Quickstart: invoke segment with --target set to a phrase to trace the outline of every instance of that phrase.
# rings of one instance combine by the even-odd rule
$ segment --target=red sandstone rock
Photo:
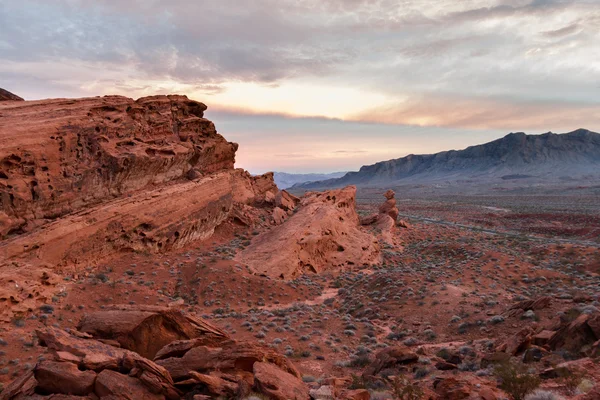
[[[536,299],[529,300],[525,300],[517,303],[510,307],[506,313],[509,316],[520,317],[524,311],[531,310],[540,310],[548,307],[552,303],[552,298],[548,296],[544,296]]]
[[[533,336],[532,340],[534,345],[541,346],[543,346],[547,344],[554,334],[556,332],[547,330],[544,330],[539,333]]]
[[[459,400],[467,398],[471,395],[472,391],[469,384],[465,381],[454,378],[444,378],[439,381],[435,386],[435,391],[438,395],[440,400]]]
[[[0,126],[0,175],[5,177],[0,185],[0,232],[2,236],[30,230],[45,223],[45,219],[53,219],[113,198],[183,178],[194,167],[204,174],[233,169],[236,144],[227,142],[216,130],[212,122],[203,118],[205,105],[181,95],[144,97],[136,101],[122,96],[111,96],[77,99],[57,99],[36,101],[0,103],[2,122]]]
[[[394,223],[396,222],[399,212],[396,206],[395,193],[393,190],[388,190],[384,195],[386,200],[379,208],[379,213],[389,215],[393,219]]]
[[[288,191],[282,190],[276,193],[275,200],[275,205],[285,211],[289,211],[294,210],[300,201],[300,199],[292,195]]]
[[[256,381],[256,385],[260,392],[267,394],[271,399],[278,400],[309,400],[309,393],[308,389],[299,378],[277,368],[271,364],[262,362],[255,362],[253,368]]]
[[[77,395],[81,396],[89,394],[93,391],[96,373],[92,371],[80,371],[75,364],[67,362],[44,361],[35,367],[35,377],[38,383],[37,387],[44,392],[49,393],[58,393],[70,395]]]
[[[273,211],[273,220],[276,226],[277,225],[281,225],[288,217],[284,210],[278,207],[275,207]]]
[[[162,348],[177,340],[186,340],[201,337],[204,344],[209,344],[228,337],[226,333],[198,318],[192,317],[176,310],[165,309],[157,312],[134,310],[119,310],[99,311],[85,315],[78,325],[80,331],[90,334],[96,339],[116,340],[124,348],[136,352],[144,357],[152,359]]]
[[[593,345],[600,337],[597,337],[592,327],[596,328],[597,319],[599,314],[589,315],[591,314],[580,314],[574,321],[563,323],[559,329],[553,335],[548,342],[549,347],[554,350],[559,349],[565,349],[578,354],[588,346]]]
[[[363,218],[360,221],[361,225],[369,225],[373,226],[387,244],[395,244],[393,233],[394,227],[395,227],[399,211],[396,206],[395,194],[393,190],[388,190],[383,196],[387,199],[379,208],[378,214],[374,214]]]
[[[503,348],[502,352],[503,351],[511,355],[516,355],[521,353],[526,350],[531,343],[532,339],[534,333],[532,328],[526,327],[521,330],[511,337],[498,348]]]
[[[152,392],[138,380],[132,377],[127,376],[111,370],[104,370],[99,373],[95,383],[95,393],[101,398],[112,396],[114,398],[130,400],[155,400],[164,399],[164,396]]]
[[[370,400],[370,393],[365,389],[358,389],[356,390],[347,390],[342,392],[340,398],[340,399],[347,400]]]
[[[238,256],[238,260],[248,265],[255,273],[283,279],[291,279],[305,272],[317,273],[330,268],[336,268],[354,265],[370,265],[379,261],[380,256],[375,237],[360,230],[358,226],[358,216],[355,209],[355,186],[342,189],[319,193],[308,193],[301,201],[298,211],[282,224],[265,233],[254,238],[251,244]]]
[[[399,345],[392,347],[386,348],[380,351],[376,354],[375,359],[365,370],[363,374],[364,377],[376,376],[382,370],[416,362],[419,358],[417,354],[411,351],[410,349],[403,345]]]
[[[218,370],[225,373],[251,372],[255,362],[268,362],[299,378],[299,373],[289,360],[274,351],[266,349],[251,343],[226,340],[219,344],[210,346],[200,345],[193,347],[183,354],[172,356],[172,353],[161,351],[161,358],[155,358],[156,363],[164,367],[176,381],[190,378],[189,371],[195,371],[201,373],[206,373],[212,370]]]
[[[47,346],[49,351],[46,355],[46,360],[35,366],[33,370],[9,385],[0,397],[2,400],[7,399],[32,398],[27,396],[35,392],[48,394],[50,396],[41,398],[59,398],[62,394],[86,395],[92,398],[107,396],[129,399],[179,399],[181,394],[173,385],[173,381],[165,369],[131,351],[110,346],[88,338],[88,335],[74,331],[70,334],[57,328],[50,327],[36,331],[42,345]]]

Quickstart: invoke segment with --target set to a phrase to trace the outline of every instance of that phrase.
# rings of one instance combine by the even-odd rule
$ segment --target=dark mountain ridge
[[[24,99],[4,89],[0,88],[0,101],[23,101]]]
[[[562,134],[547,133],[539,135],[528,135],[522,132],[509,134],[502,138],[480,145],[472,146],[462,150],[451,150],[433,154],[408,156],[361,167],[358,172],[350,172],[340,178],[302,184],[294,187],[308,189],[324,187],[336,187],[348,185],[373,186],[398,182],[428,182],[470,179],[522,179],[531,177],[547,179],[554,179],[592,175],[600,175],[600,134],[584,129],[579,129],[573,132]]]

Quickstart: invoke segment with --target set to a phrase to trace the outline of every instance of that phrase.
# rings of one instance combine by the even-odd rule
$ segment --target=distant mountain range
[[[484,144],[469,147],[463,150],[453,150],[427,155],[412,155],[361,167],[358,172],[350,172],[339,178],[295,185],[296,188],[307,189],[352,185],[367,186],[387,185],[391,183],[409,183],[466,180],[491,180],[498,179],[507,180],[533,178],[544,179],[565,179],[577,177],[593,176],[600,177],[600,134],[583,129],[563,134],[546,133],[539,135],[528,135],[524,133],[512,133],[500,139]]]
[[[0,101],[5,101],[9,100],[16,101],[23,101],[23,98],[20,97],[4,89],[0,88]]]
[[[281,172],[274,172],[274,180],[277,185],[280,189],[284,189],[289,188],[297,184],[300,184],[308,182],[319,181],[338,178],[343,176],[348,172],[338,172],[326,174],[310,173],[312,174],[296,174]]]

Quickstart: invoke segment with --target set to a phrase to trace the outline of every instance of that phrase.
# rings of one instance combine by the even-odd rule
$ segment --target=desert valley
[[[600,135],[584,129],[561,135],[512,134],[494,142],[458,151],[390,160],[318,182],[287,176],[288,190],[278,189],[272,173],[256,176],[234,166],[238,144],[227,141],[204,115],[207,106],[183,95],[161,95],[134,99],[118,96],[27,101],[0,89],[0,399],[266,399],[289,400],[478,399],[487,400],[600,399]]]

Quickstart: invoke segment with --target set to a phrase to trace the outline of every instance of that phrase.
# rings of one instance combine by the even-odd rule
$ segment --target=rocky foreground
[[[600,399],[600,296],[596,247],[532,243],[523,239],[402,220],[394,191],[378,192],[373,204],[357,203],[356,187],[307,193],[300,197],[278,189],[271,174],[256,177],[234,167],[237,145],[226,141],[204,116],[205,105],[182,96],[156,96],[134,100],[116,96],[32,101],[0,100],[0,398],[5,399],[343,399],[581,399]],[[485,218],[500,225],[504,219],[488,212]]]

